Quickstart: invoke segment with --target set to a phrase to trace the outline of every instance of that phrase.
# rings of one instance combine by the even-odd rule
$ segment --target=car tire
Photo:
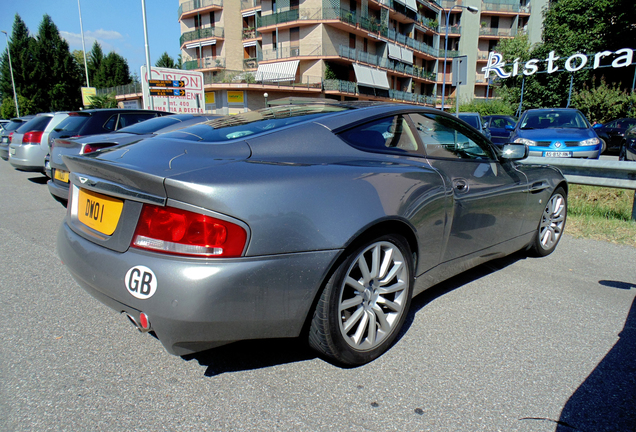
[[[399,235],[384,235],[353,249],[339,264],[328,280],[316,305],[309,330],[309,345],[326,359],[350,366],[356,366],[368,363],[383,354],[391,345],[399,334],[408,313],[412,295],[414,275],[412,255],[406,238]]]
[[[601,155],[605,153],[607,149],[607,145],[605,140],[601,138],[599,138],[601,143],[601,149],[599,155]]]
[[[622,142],[619,151],[618,160],[621,161],[625,161],[626,159],[626,142]]]
[[[567,217],[567,195],[562,187],[558,187],[552,194],[545,207],[534,238],[530,246],[530,252],[532,256],[543,257],[552,253],[558,244],[563,234]]]

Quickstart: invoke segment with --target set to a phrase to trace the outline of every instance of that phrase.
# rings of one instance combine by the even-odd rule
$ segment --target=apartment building
[[[206,96],[206,110],[219,113],[235,113],[264,107],[267,101],[298,96],[344,100],[373,100],[396,101],[441,107],[441,89],[445,87],[447,108],[452,102],[457,93],[461,101],[492,96],[493,91],[480,69],[486,65],[488,54],[501,38],[510,38],[521,32],[527,32],[532,42],[540,41],[543,9],[549,0],[214,0],[179,0],[180,44],[184,69],[203,71]],[[458,90],[452,86],[451,59],[460,55],[468,57],[468,82]],[[444,49],[448,29],[448,51]]]

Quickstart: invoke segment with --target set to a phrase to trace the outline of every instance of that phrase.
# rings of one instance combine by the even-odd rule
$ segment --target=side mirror
[[[523,144],[505,144],[502,149],[501,158],[502,159],[510,161],[521,160],[527,158],[529,153],[529,149],[527,145]]]
[[[506,124],[504,128],[506,129],[504,130],[512,131],[516,128],[515,127],[511,125]]]
[[[591,127],[594,129],[600,128],[603,127],[603,124],[598,123],[596,124],[595,124]]]

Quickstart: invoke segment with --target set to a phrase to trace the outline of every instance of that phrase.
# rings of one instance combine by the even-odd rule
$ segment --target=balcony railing
[[[479,36],[487,36],[508,37],[514,37],[518,31],[516,29],[494,28],[490,28],[484,27],[479,29]]]
[[[479,51],[477,54],[477,60],[487,60],[489,57],[489,52]]]
[[[224,57],[219,57],[207,56],[202,58],[190,60],[183,62],[183,69],[188,70],[202,69],[221,68],[225,68],[226,64],[226,61]]]
[[[215,74],[211,72],[203,72],[204,84],[216,84],[237,83],[286,87],[316,89],[322,89],[322,78],[318,76],[303,75],[292,78],[287,75],[280,75],[280,77],[276,77],[276,74],[269,73],[261,76],[266,79],[259,79],[259,75],[256,72],[224,70]]]
[[[301,57],[318,56],[327,55],[327,53],[323,53],[322,45],[307,45],[303,44],[297,47],[279,47],[275,50],[270,49],[268,50],[263,50],[262,57],[263,61],[268,61],[272,60],[296,57]]]
[[[252,58],[248,58],[243,60],[243,68],[246,69],[254,69],[258,68],[258,65],[259,59],[256,57]]]
[[[261,33],[256,30],[257,29],[251,28],[244,28],[242,32],[242,39],[253,39],[261,36]]]
[[[423,104],[434,106],[436,102],[436,96],[419,95],[414,93],[405,92],[391,89],[383,92],[384,96],[375,95],[375,97],[379,97],[381,98]],[[323,89],[326,91],[334,91],[353,94],[362,94],[356,82],[347,81],[332,79],[332,80],[323,80]]]
[[[431,19],[426,17],[419,14],[417,16],[417,22],[422,26],[436,32],[439,32],[439,22],[435,19]]]
[[[178,9],[178,18],[180,19],[183,14],[189,12],[189,11],[211,6],[223,7],[223,0],[191,0],[193,1],[186,2],[181,4]]]
[[[448,27],[448,31],[449,35],[453,34],[457,34],[457,35],[461,34],[461,25],[457,24]],[[446,26],[440,27],[440,30],[439,30],[441,34],[445,34],[446,32]]]
[[[520,11],[520,6],[518,1],[515,3],[498,3],[482,2],[482,11],[488,11],[509,12],[515,12],[515,13]]]
[[[433,72],[427,71],[420,67],[405,64],[401,62],[367,53],[341,45],[339,46],[339,56],[352,60],[378,67],[424,79],[435,81],[435,73]]]
[[[462,0],[439,0],[438,3],[445,9],[449,9],[456,5],[462,5]]]
[[[211,38],[224,38],[224,27],[208,27],[206,28],[200,28],[196,30],[188,32],[182,34],[180,38],[180,46],[187,42],[195,40]]]
[[[249,9],[261,6],[261,0],[241,0],[241,10]]]

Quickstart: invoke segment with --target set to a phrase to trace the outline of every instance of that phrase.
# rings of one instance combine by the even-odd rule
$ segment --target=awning
[[[387,72],[356,64],[354,62],[353,66],[356,77],[357,83],[364,86],[383,89],[390,89],[388,81]]]
[[[247,17],[256,15],[257,12],[261,10],[260,9],[257,9],[249,11],[245,12],[242,12],[242,17]]]
[[[394,0],[394,1],[403,5],[406,6],[405,0]]]
[[[401,49],[400,47],[396,45],[391,43],[387,43],[389,51],[388,53],[388,57],[393,59],[396,60],[401,61],[402,59]]]
[[[299,60],[295,60],[291,61],[263,64],[259,64],[255,77],[256,81],[268,81],[272,82],[289,81],[294,81],[299,62]]]
[[[416,0],[406,0],[405,2],[405,6],[415,12],[417,12],[417,7]],[[399,0],[395,0],[397,1]]]
[[[206,46],[214,45],[216,44],[216,40],[207,40],[209,41],[195,42],[187,44],[186,43],[186,48],[189,49]]]
[[[405,63],[413,65],[413,51],[403,47],[401,47],[401,60]]]
[[[251,41],[247,42],[243,42],[243,47],[245,48],[253,46],[256,46],[258,42],[256,41]]]

